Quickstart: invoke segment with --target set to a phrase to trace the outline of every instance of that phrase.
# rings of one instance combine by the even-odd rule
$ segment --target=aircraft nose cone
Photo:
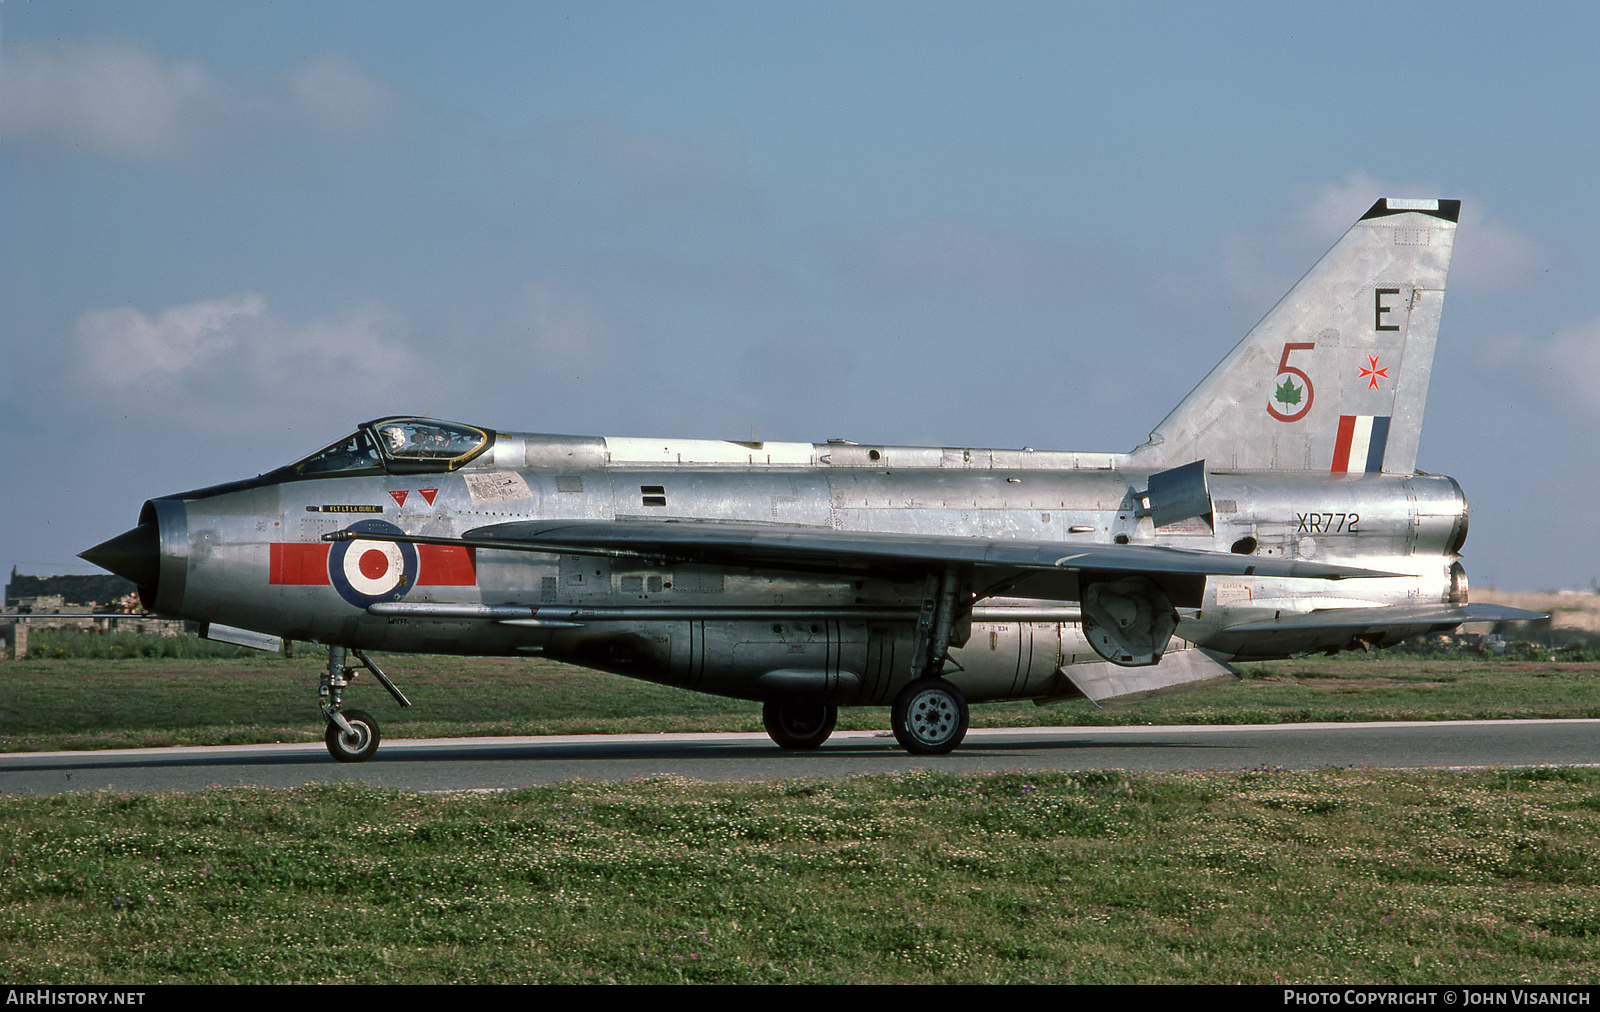
[[[79,554],[80,558],[129,580],[139,587],[154,588],[158,583],[160,572],[160,538],[156,523],[145,523]]]

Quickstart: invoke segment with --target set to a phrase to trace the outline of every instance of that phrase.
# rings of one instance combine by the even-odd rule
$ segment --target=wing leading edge
[[[971,571],[975,587],[1003,588],[1007,595],[1052,600],[1076,600],[1078,573],[1141,574],[1158,579],[1212,576],[1277,577],[1335,580],[1397,575],[1354,567],[1144,545],[1077,544],[917,534],[875,533],[732,523],[668,521],[520,521],[471,529],[458,539],[348,532],[324,536],[331,540],[381,540],[462,545],[479,549],[624,557],[695,564],[858,574],[904,578],[955,568]]]

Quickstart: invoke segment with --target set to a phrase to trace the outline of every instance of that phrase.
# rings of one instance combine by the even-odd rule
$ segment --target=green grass
[[[0,800],[0,977],[13,984],[207,982],[1105,982],[1109,983],[1582,982],[1600,977],[1600,772],[1264,771],[1146,775],[1107,773],[952,775],[925,771],[830,781],[714,785],[664,777],[613,785],[573,784],[493,794],[421,795],[356,786],[215,790],[185,795],[86,794]]]
[[[501,982],[1576,982],[1600,977],[1600,770],[1547,769],[1480,773],[1364,770],[956,775],[934,773],[764,784],[705,784],[668,776],[619,784],[573,784],[492,794],[424,795],[356,786],[215,790],[191,794],[0,797],[0,976],[14,984],[298,981]],[[0,749],[13,750],[320,739],[316,657],[139,655],[82,658],[69,641],[58,656],[0,663]],[[1422,658],[1392,653],[1249,665],[1241,683],[1122,706],[997,704],[973,707],[973,726],[1600,716],[1600,663]],[[677,730],[760,730],[759,708],[536,659],[382,656],[379,660],[418,705],[403,711],[366,678],[347,697],[378,715],[387,737]],[[886,708],[843,710],[842,728],[885,728]]]
[[[1172,696],[1098,708],[1083,700],[1038,707],[1029,701],[973,706],[972,726],[1265,723],[1323,721],[1600,717],[1600,663],[1495,659],[1432,659],[1389,652],[1244,665],[1247,677],[1240,682]],[[321,660],[249,652],[236,658],[130,657],[115,659],[67,657],[0,662],[0,752],[320,740],[323,725],[314,701]],[[387,655],[377,658],[416,705],[402,710],[366,675],[346,695],[347,703],[367,709],[380,721],[385,738],[679,731],[761,731],[759,704],[712,697],[538,659]],[[840,729],[886,729],[887,707],[842,709]]]
[[[163,635],[143,633],[90,634],[63,630],[41,630],[32,632],[28,639],[27,657],[34,659],[126,659],[130,658],[241,659],[256,655],[259,651],[201,638],[195,635]]]
[[[285,659],[257,653],[238,660],[57,660],[0,662],[0,751],[82,749],[321,740],[323,723],[315,701],[321,662],[315,658]],[[381,723],[385,738],[678,730],[761,729],[759,705],[698,694],[540,660],[422,656],[378,659],[415,705],[403,710],[366,674],[345,695],[346,704],[369,709]]]

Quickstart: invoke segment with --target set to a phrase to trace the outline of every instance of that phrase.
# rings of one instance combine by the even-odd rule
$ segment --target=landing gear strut
[[[948,753],[960,744],[968,728],[968,706],[961,692],[942,676],[948,657],[948,649],[956,635],[958,618],[964,607],[970,612],[971,592],[954,569],[929,580],[929,594],[925,600],[917,629],[917,646],[912,663],[912,681],[899,692],[891,712],[891,725],[899,745],[914,754],[931,755]]]
[[[340,762],[364,762],[375,754],[381,739],[379,725],[371,715],[359,709],[341,710],[342,691],[357,674],[357,669],[346,665],[347,654],[352,654],[390,693],[402,707],[410,707],[410,702],[371,659],[359,650],[348,650],[342,646],[330,646],[328,663],[319,684],[318,699],[319,707],[328,721],[325,742],[331,757]]]

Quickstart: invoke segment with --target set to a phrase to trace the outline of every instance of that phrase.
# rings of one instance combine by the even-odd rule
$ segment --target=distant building
[[[122,632],[172,636],[187,631],[184,621],[158,618],[144,611],[132,582],[113,575],[32,576],[20,573],[13,567],[0,612],[0,659],[26,656],[28,630],[71,630],[104,633]]]
[[[86,607],[90,610],[130,610],[116,607],[118,602],[136,593],[134,585],[124,578],[108,574],[92,575],[33,576],[19,573],[15,565],[5,588],[4,606],[7,613],[19,613],[69,610],[67,606]]]

